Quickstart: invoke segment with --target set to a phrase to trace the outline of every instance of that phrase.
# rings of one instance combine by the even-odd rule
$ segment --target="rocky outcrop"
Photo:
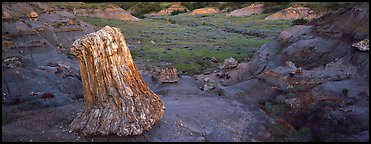
[[[36,108],[41,108],[46,105],[53,105],[58,106],[72,103],[83,95],[82,86],[78,63],[74,58],[68,55],[71,47],[74,40],[90,32],[95,31],[96,27],[79,20],[70,12],[64,9],[54,8],[47,3],[29,2],[31,3],[21,2],[6,2],[2,4],[2,13],[7,13],[11,16],[2,22],[2,55],[3,59],[2,63],[3,85],[3,104],[8,105],[14,104],[18,101],[25,105],[34,105],[28,102],[36,103]],[[40,99],[36,99],[32,97],[32,102],[24,99],[30,99],[28,92],[49,92],[54,94],[54,98],[47,101]],[[37,21],[30,20],[29,16],[32,12],[37,13]],[[72,20],[76,23],[73,25],[69,25],[67,20]]]
[[[173,83],[178,81],[179,79],[178,74],[176,68],[172,67],[167,67],[162,69],[161,69],[159,77],[158,82],[163,83]]]
[[[194,15],[207,14],[211,14],[218,13],[219,11],[218,9],[210,7],[206,7],[208,8],[204,8],[196,9],[189,13],[188,15]]]
[[[162,15],[166,15],[170,14],[174,11],[182,11],[186,9],[185,7],[181,5],[181,2],[174,2],[170,7],[162,10],[158,12],[155,12],[148,14],[154,16]]]
[[[139,20],[139,19],[131,15],[131,13],[117,6],[113,6],[103,9],[81,9],[77,8],[73,9],[73,13],[78,16],[84,16],[100,18],[109,19],[129,20]]]
[[[254,3],[247,7],[235,10],[225,16],[233,16],[237,17],[242,16],[249,16],[255,14],[261,14],[264,10],[264,4],[260,4]]]
[[[229,69],[234,68],[238,66],[238,61],[232,57],[231,58],[225,59],[223,63],[223,69]]]
[[[285,114],[279,115],[297,130],[304,128],[310,128],[314,139],[318,141],[328,140],[332,133],[336,132],[341,133],[346,141],[367,141],[368,137],[360,139],[352,136],[357,135],[363,135],[364,131],[368,131],[369,112],[368,108],[369,84],[369,56],[367,51],[368,47],[367,41],[369,36],[369,7],[368,3],[359,3],[351,9],[341,10],[324,16],[320,19],[313,20],[309,25],[305,25],[295,26],[280,34],[277,40],[264,44],[256,53],[246,67],[247,72],[243,74],[248,76],[246,81],[223,88],[226,96],[243,96],[250,102],[268,101],[276,104],[282,102],[291,109],[285,109]]]
[[[323,14],[318,14],[316,13],[308,7],[297,6],[295,7],[290,7],[275,13],[265,18],[265,20],[274,20],[291,19],[302,19],[300,18],[307,19],[312,19],[320,17]]]
[[[71,53],[77,56],[80,65],[80,69],[84,91],[84,112],[78,113],[76,118],[72,122],[70,126],[73,131],[81,132],[86,135],[101,135],[116,134],[120,136],[134,135],[138,135],[151,129],[153,125],[161,119],[164,113],[164,106],[159,96],[150,90],[144,82],[138,70],[135,65],[120,29],[107,26],[94,33],[89,34],[75,41],[71,50]]]

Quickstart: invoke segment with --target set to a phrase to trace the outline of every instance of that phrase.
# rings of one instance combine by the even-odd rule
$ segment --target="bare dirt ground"
[[[153,90],[161,96],[166,108],[164,116],[160,122],[156,124],[153,129],[139,136],[120,137],[115,135],[86,137],[77,133],[69,132],[68,126],[78,112],[83,110],[83,104],[79,102],[61,107],[32,110],[16,113],[12,116],[12,120],[6,125],[2,125],[2,141],[236,141],[262,141],[272,136],[268,126],[272,123],[269,118],[258,108],[250,104],[243,104],[235,100],[208,94],[198,90],[196,83],[191,77],[182,76],[178,83],[168,84],[157,84]]]

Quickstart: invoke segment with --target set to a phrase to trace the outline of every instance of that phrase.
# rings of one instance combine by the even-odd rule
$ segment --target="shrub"
[[[263,13],[273,13],[286,8],[290,6],[290,2],[265,2],[264,5],[264,9]]]
[[[301,18],[300,19],[296,19],[292,21],[292,25],[304,25],[308,23],[308,20]]]
[[[138,3],[131,7],[130,9],[133,10],[132,15],[134,15],[134,16],[139,18],[143,18],[145,17],[144,15],[151,12],[157,12],[161,10],[162,10],[161,4],[157,2],[141,2],[143,3]]]
[[[216,2],[182,2],[181,5],[182,5],[187,8],[187,9],[191,11],[197,9],[205,7],[214,7],[218,5],[218,3]]]
[[[187,12],[187,10],[185,9],[183,10],[176,10],[172,12],[171,11],[171,15],[178,15],[178,14]]]
[[[349,90],[345,88],[342,90],[342,93],[345,95],[343,96],[347,96],[349,92]]]
[[[122,9],[127,10],[129,9],[138,3],[139,2],[115,2],[115,4],[116,4],[122,8]]]
[[[219,10],[223,10],[232,11],[236,9],[238,9],[248,6],[252,4],[252,2],[224,2],[226,3],[221,3],[216,6]]]

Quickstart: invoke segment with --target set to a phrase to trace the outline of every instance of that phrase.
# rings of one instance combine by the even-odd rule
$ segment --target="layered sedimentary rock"
[[[185,7],[181,5],[181,2],[174,2],[170,7],[162,10],[158,12],[155,12],[148,14],[153,16],[164,15],[169,14],[173,12],[174,11],[182,11],[186,9]]]
[[[249,16],[255,14],[261,14],[264,10],[264,5],[262,4],[258,4],[254,3],[247,7],[235,10],[228,14],[226,15],[229,16],[233,16],[237,17],[242,16]]]
[[[206,8],[202,8],[193,10],[190,14],[189,12],[189,15],[193,15],[206,14],[210,14],[217,13],[220,11],[214,8],[208,7]]]
[[[298,7],[290,7],[275,13],[265,18],[265,20],[273,20],[290,19],[301,19],[299,18],[307,19],[311,19],[316,18],[321,16],[323,14],[318,14],[316,13],[308,7],[296,6]]]
[[[77,8],[73,9],[73,13],[78,16],[84,16],[100,18],[111,19],[130,20],[139,20],[139,19],[131,15],[131,13],[119,7],[115,6],[112,6],[105,9],[79,9]]]
[[[72,54],[76,55],[79,60],[81,74],[84,91],[84,111],[78,114],[70,125],[72,130],[81,132],[86,135],[99,135],[116,134],[120,136],[133,135],[138,135],[151,129],[153,125],[161,119],[164,113],[164,106],[159,96],[152,92],[142,78],[135,65],[125,41],[122,32],[117,28],[107,26],[96,32],[89,34],[75,41],[71,50]]]

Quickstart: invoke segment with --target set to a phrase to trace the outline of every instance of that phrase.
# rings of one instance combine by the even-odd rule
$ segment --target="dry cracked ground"
[[[369,141],[369,53],[368,48],[369,26],[369,3],[356,3],[353,7],[328,13],[317,19],[312,20],[308,24],[291,26],[291,20],[263,20],[271,14],[261,14],[239,17],[228,17],[226,11],[207,15],[193,15],[183,14],[172,16],[154,16],[132,21],[102,18],[99,14],[82,16],[70,9],[56,7],[46,3],[20,3],[2,3],[2,141],[160,141],[230,141],[234,142],[245,141],[249,142],[264,141]],[[86,34],[97,31],[101,26],[109,25],[119,27],[124,34],[134,59],[142,74],[143,78],[151,89],[160,96],[166,108],[163,118],[150,131],[138,136],[119,137],[115,135],[101,136],[86,136],[70,131],[68,126],[79,111],[83,111],[83,92],[78,63],[75,57],[68,53],[73,42]],[[177,83],[157,83],[158,70],[166,66],[172,66],[178,69],[180,77]],[[237,66],[230,69],[222,69],[223,60],[232,56],[238,60]],[[110,18],[119,18],[122,10],[124,14],[123,18],[128,18],[127,12],[116,7],[110,7],[119,15],[110,15]],[[214,56],[216,63],[209,63]],[[205,91],[205,86],[212,87]]]

